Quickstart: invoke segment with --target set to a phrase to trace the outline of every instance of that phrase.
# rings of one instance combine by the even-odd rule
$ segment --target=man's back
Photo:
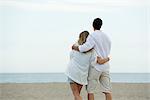
[[[79,46],[79,50],[80,52],[84,52],[89,50],[93,48],[94,48],[94,49],[99,57],[105,58],[109,56],[111,47],[111,43],[110,40],[106,34],[99,30],[94,31],[91,35],[88,36],[86,43],[82,44],[84,45]],[[109,70],[109,64],[108,62],[102,65],[98,64],[95,65],[95,67],[96,69],[100,71],[103,70]]]
[[[94,49],[99,57],[101,57],[105,58],[109,56],[111,47],[111,42],[109,38],[106,34],[99,30],[94,31],[91,35],[91,37],[94,43]],[[106,63],[102,65],[98,64],[96,64],[95,68],[100,71],[103,70],[109,70],[109,62]]]
[[[110,55],[111,43],[109,37],[104,33],[101,31],[98,30],[94,31],[91,35],[91,36],[93,39],[95,43],[93,44],[95,44],[94,47],[95,50],[98,56],[105,58],[108,57],[109,53]]]

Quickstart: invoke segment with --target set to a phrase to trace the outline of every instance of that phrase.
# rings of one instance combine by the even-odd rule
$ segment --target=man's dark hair
[[[93,28],[96,30],[100,30],[101,27],[103,23],[101,19],[100,18],[96,18],[95,20],[94,18],[93,24]]]

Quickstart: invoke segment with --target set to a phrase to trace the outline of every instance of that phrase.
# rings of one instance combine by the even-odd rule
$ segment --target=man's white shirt
[[[94,31],[92,34],[89,35],[86,41],[86,43],[83,43],[85,44],[79,46],[79,51],[81,52],[85,52],[93,48],[96,52],[97,54],[97,56],[104,58],[108,57],[110,53],[111,46],[111,42],[109,38],[106,34],[99,30]],[[109,64],[108,62],[104,64],[96,64],[94,67],[99,71],[109,71]]]

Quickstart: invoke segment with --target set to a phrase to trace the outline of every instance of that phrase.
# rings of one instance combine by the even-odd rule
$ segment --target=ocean
[[[58,82],[67,82],[67,78],[65,74],[63,73],[0,73],[0,83],[41,83]],[[120,83],[150,83],[150,73],[113,73],[109,74],[111,75],[111,82]]]

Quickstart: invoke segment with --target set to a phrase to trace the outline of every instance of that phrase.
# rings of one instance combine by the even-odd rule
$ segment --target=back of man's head
[[[94,30],[100,30],[101,27],[103,23],[101,19],[100,18],[96,18],[95,20],[94,18],[93,25]]]

